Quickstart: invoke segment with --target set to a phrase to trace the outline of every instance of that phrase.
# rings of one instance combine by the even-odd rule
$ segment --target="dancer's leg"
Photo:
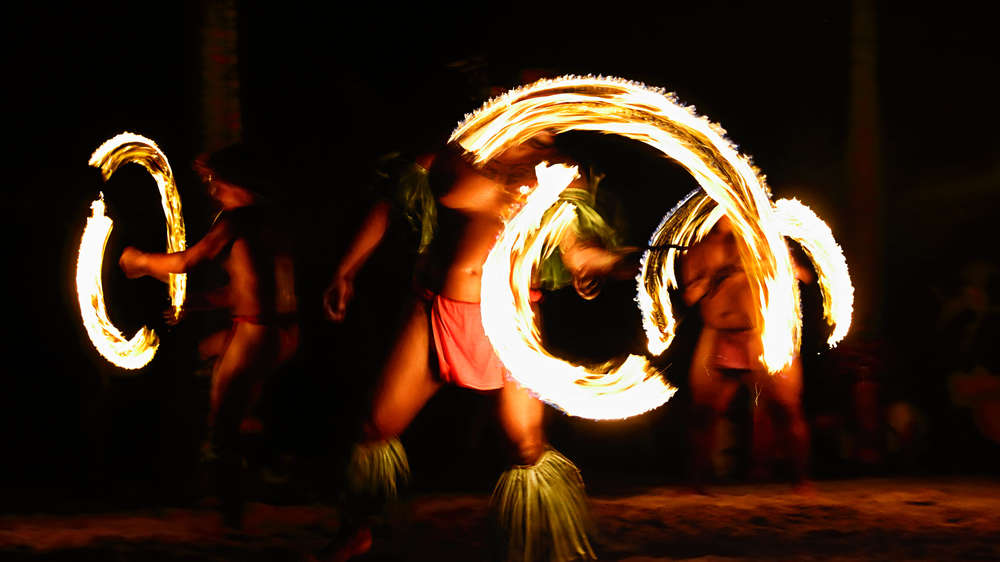
[[[227,524],[238,528],[242,523],[243,500],[241,486],[242,452],[240,446],[240,427],[255,399],[254,390],[273,367],[275,351],[274,330],[270,327],[246,323],[237,323],[213,369],[210,399],[209,423],[211,444],[216,455],[217,488],[221,499],[223,515]]]
[[[429,361],[431,346],[430,335],[426,304],[421,301],[415,301],[410,315],[393,348],[382,371],[379,384],[374,398],[372,410],[365,428],[365,441],[374,441],[398,437],[432,396],[440,387],[441,383],[434,378]]]
[[[529,465],[535,464],[545,449],[543,430],[544,404],[516,382],[508,379],[500,392],[499,413],[501,424],[506,435],[513,447],[516,460],[516,464]]]
[[[733,399],[741,383],[737,377],[728,376],[718,369],[712,366],[711,355],[714,345],[715,331],[706,327],[702,331],[696,346],[689,373],[692,405],[690,429],[692,476],[696,490],[703,491],[704,482],[714,473],[713,457],[717,427],[719,421]]]
[[[347,468],[347,495],[344,507],[345,513],[339,538],[318,555],[318,559],[337,562],[347,560],[368,550],[372,543],[371,527],[377,515],[387,503],[393,501],[409,476],[408,461],[398,437],[442,384],[433,375],[429,360],[431,345],[426,303],[417,300],[413,305],[410,315],[398,337],[382,370],[369,417],[365,425],[362,442],[355,447]]]
[[[793,476],[797,486],[804,491],[809,491],[808,468],[810,449],[810,435],[802,405],[802,367],[800,358],[796,357],[791,365],[780,372],[773,375],[762,374],[762,402],[767,406],[767,412],[771,417],[775,435],[783,435],[787,454],[792,464]]]
[[[544,560],[591,560],[595,557],[587,535],[591,526],[588,507],[582,481],[577,468],[561,454],[545,446],[542,427],[544,405],[516,382],[507,380],[501,392],[499,409],[501,425],[514,447],[518,464],[499,477],[491,502],[499,533],[499,552],[501,559],[513,561]]]

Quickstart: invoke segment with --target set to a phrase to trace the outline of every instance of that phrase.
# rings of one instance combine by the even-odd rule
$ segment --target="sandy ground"
[[[598,493],[591,498],[599,532],[594,541],[601,559],[640,562],[684,560],[713,561],[1000,560],[1000,480],[944,479],[859,479],[817,482],[814,495],[797,495],[785,484],[714,486],[708,496],[690,494],[681,487],[656,487]],[[0,560],[153,560],[299,560],[302,553],[319,547],[338,526],[336,511],[323,506],[282,506],[252,503],[244,532],[225,531],[211,507],[62,515],[8,515],[0,518]],[[362,561],[442,560],[487,560],[487,495],[453,494],[423,494],[413,497],[392,529],[380,534],[373,550]]]

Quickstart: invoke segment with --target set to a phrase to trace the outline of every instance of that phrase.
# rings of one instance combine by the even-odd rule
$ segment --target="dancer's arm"
[[[144,252],[132,247],[125,247],[118,263],[128,278],[151,276],[165,282],[169,280],[169,274],[186,273],[199,264],[212,260],[231,242],[234,236],[234,229],[230,220],[223,218],[212,227],[205,237],[186,250],[173,253],[154,253]]]
[[[384,238],[389,223],[390,205],[389,201],[380,201],[370,210],[354,239],[335,271],[332,280],[324,294],[324,308],[329,319],[335,322],[341,322],[345,317],[347,305],[353,295],[354,289],[354,277]]]
[[[638,262],[639,252],[638,248],[628,247],[609,249],[583,239],[571,229],[565,234],[560,242],[560,252],[564,264],[573,277],[573,286],[582,298],[590,300],[598,296],[604,278],[621,279],[634,278],[638,272]]]

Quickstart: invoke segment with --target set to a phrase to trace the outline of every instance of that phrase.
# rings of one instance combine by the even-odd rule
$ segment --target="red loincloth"
[[[430,314],[434,345],[437,355],[441,377],[446,382],[478,390],[495,390],[503,387],[506,369],[495,353],[484,331],[481,319],[480,304],[454,300],[434,294]]]

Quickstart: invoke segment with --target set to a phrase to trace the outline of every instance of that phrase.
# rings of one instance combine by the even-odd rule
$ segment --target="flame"
[[[153,357],[158,345],[158,338],[152,330],[144,326],[131,340],[126,340],[108,318],[104,300],[101,276],[104,252],[114,222],[104,214],[105,206],[102,195],[91,204],[92,213],[85,227],[78,255],[76,282],[79,302],[84,325],[92,342],[102,356],[122,368],[137,369],[146,365]],[[106,182],[120,165],[131,162],[138,163],[148,170],[158,185],[167,225],[167,252],[183,251],[186,247],[185,231],[180,201],[170,166],[165,156],[152,140],[126,131],[105,142],[90,156],[89,165],[99,168]],[[186,274],[170,274],[169,291],[175,318],[179,318],[186,292]]]
[[[704,237],[721,217],[721,207],[713,204],[712,200],[699,189],[691,192],[676,205],[661,221],[649,241],[650,248],[667,248],[663,250],[647,250],[640,260],[639,288],[636,299],[640,309],[649,352],[654,355],[660,355],[668,348],[675,334],[676,321],[673,315],[669,291],[681,287],[676,275],[679,252],[678,247],[687,247]]]
[[[574,415],[596,419],[624,418],[658,407],[677,391],[659,376],[643,357],[630,355],[617,366],[610,364],[594,369],[573,365],[549,354],[542,346],[530,299],[530,287],[534,269],[544,256],[552,251],[565,231],[576,220],[575,205],[562,201],[543,225],[543,216],[558,200],[560,192],[568,186],[577,175],[576,167],[541,163],[535,168],[539,185],[528,195],[525,205],[507,224],[484,264],[481,307],[484,328],[498,355],[516,380],[544,400]]]
[[[511,91],[487,102],[458,125],[449,139],[463,147],[480,164],[542,132],[593,131],[618,135],[646,143],[686,168],[700,185],[702,194],[690,195],[665,218],[651,240],[652,247],[665,238],[684,246],[701,239],[724,214],[731,221],[751,290],[760,312],[763,346],[762,364],[773,374],[790,364],[799,347],[801,323],[797,286],[782,232],[785,221],[772,204],[765,179],[725,136],[725,130],[678,102],[673,94],[635,82],[610,77],[568,76],[540,81]],[[527,240],[549,242],[572,216],[571,211],[555,213],[549,224],[537,225],[537,233],[517,220],[522,213],[537,215],[545,210],[526,204],[507,226],[486,262],[501,264],[485,269],[481,298],[485,332],[514,379],[569,414],[599,419],[630,416],[660,405],[674,393],[670,385],[650,373],[645,360],[631,355],[614,371],[596,373],[548,356],[540,345],[534,319],[524,300],[531,274],[502,264],[504,260],[528,270],[536,264],[539,250]],[[648,349],[655,355],[663,352],[671,343],[676,325],[670,307],[669,289],[677,286],[673,268],[677,250],[643,254],[636,299],[642,311]],[[539,187],[552,181],[541,177],[551,169],[538,167]],[[621,370],[635,368],[640,362],[643,366],[625,376]],[[557,201],[548,195],[549,207]],[[509,237],[525,239],[515,244]]]
[[[828,339],[828,345],[833,347],[845,337],[849,328],[853,312],[854,290],[842,250],[834,238],[829,226],[824,222],[809,208],[795,199],[780,199],[774,203],[782,224],[782,234],[799,242],[815,267],[817,275],[817,281],[823,294],[824,318],[833,329]]]
[[[665,216],[649,241],[651,248],[665,248],[647,251],[641,262],[640,282],[644,287],[637,299],[639,303],[648,340],[647,347],[651,353],[658,354],[667,348],[673,335],[675,322],[671,314],[670,290],[678,289],[676,260],[681,252],[671,245],[686,247],[698,242],[707,234],[723,215],[720,208],[700,189],[689,194]],[[779,233],[800,243],[814,266],[824,301],[824,318],[833,329],[827,344],[834,347],[846,334],[849,328],[853,311],[853,289],[845,258],[830,229],[814,212],[797,200],[781,199],[774,203],[773,208]]]
[[[91,204],[92,214],[88,217],[82,238],[78,257],[76,279],[78,298],[84,326],[91,340],[101,355],[120,367],[128,369],[138,369],[144,366],[154,357],[159,341],[155,333],[144,325],[131,340],[126,339],[112,323],[108,317],[104,300],[101,275],[104,251],[114,222],[104,214],[105,206],[102,196]]]

